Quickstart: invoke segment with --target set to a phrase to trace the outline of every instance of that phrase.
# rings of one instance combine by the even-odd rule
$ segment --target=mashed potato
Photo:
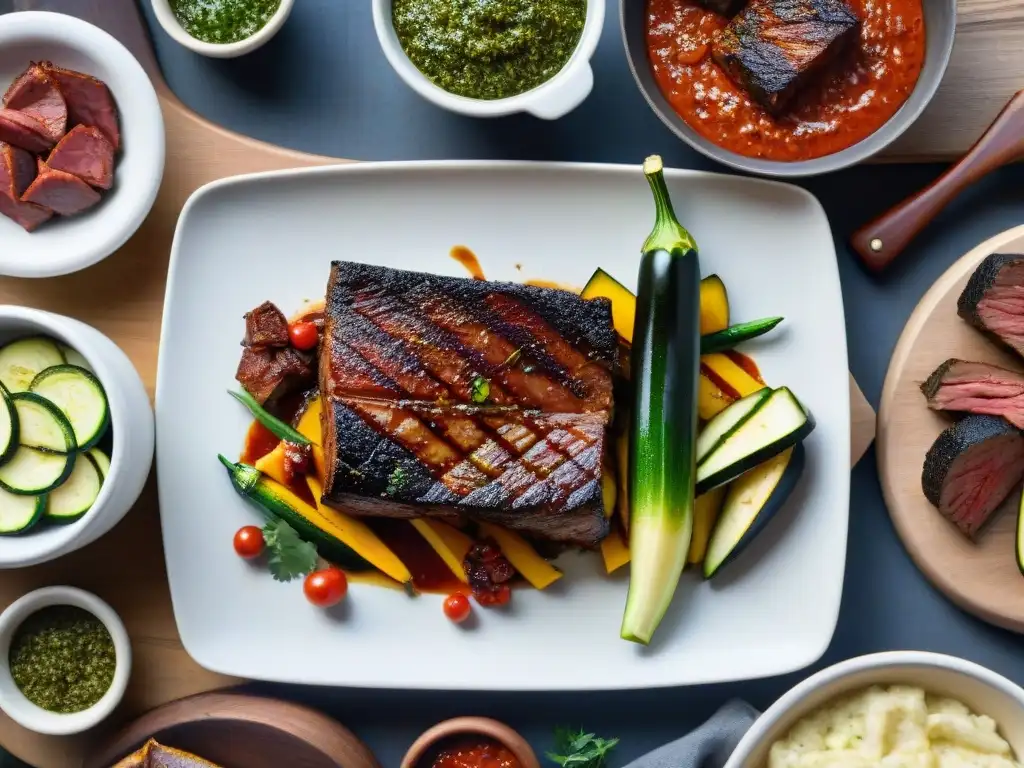
[[[1021,768],[1008,744],[997,732],[996,723],[987,716],[974,714],[963,704],[955,700],[927,695],[922,689],[904,686],[879,687],[875,686],[825,705],[799,721],[785,737],[771,746],[767,768],[959,768]]]

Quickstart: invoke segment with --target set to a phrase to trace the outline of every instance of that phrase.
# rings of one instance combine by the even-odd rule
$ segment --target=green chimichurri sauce
[[[393,25],[403,49],[417,68],[438,86],[454,94],[481,99],[500,99],[523,93],[551,79],[569,60],[581,36],[586,16],[586,0],[393,0]]]
[[[32,614],[16,631],[10,646],[9,663],[11,675],[16,685],[29,700],[47,711],[68,714],[88,709],[101,699],[112,683],[116,664],[116,653],[110,633],[99,619],[85,610],[70,606],[51,606]]]
[[[216,44],[224,44],[238,42],[251,36],[264,27],[279,7],[281,0],[171,0],[171,7],[177,19],[188,34],[204,42]]]

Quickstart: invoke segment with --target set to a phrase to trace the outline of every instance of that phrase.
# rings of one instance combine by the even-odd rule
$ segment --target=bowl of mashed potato
[[[1024,768],[1024,690],[1006,678],[971,662],[945,655],[910,651],[874,654],[851,659],[821,671],[794,687],[771,706],[743,737],[724,768]]]

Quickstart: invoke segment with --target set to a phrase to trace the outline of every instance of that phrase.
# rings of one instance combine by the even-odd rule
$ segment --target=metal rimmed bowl
[[[672,107],[660,90],[652,72],[646,45],[646,9],[648,0],[620,0],[620,26],[630,68],[641,93],[660,120],[685,142],[706,156],[738,170],[774,177],[800,177],[817,175],[843,169],[872,157],[898,138],[919,117],[934,95],[945,73],[954,44],[957,8],[956,0],[922,0],[926,34],[926,52],[922,71],[913,91],[901,108],[879,129],[853,146],[836,153],[802,161],[776,161],[748,157],[723,148],[698,134]]]

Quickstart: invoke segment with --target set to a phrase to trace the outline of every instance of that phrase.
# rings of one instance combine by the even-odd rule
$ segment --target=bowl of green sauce
[[[477,117],[494,117],[524,112],[543,119],[558,119],[584,101],[594,85],[590,62],[602,30],[605,10],[604,0],[372,0],[374,25],[385,56],[401,79],[421,96],[450,111]]]
[[[175,41],[202,55],[218,58],[233,58],[254,51],[270,40],[285,23],[294,4],[294,0],[151,0],[155,16],[162,27]]]
[[[131,669],[131,647],[124,625],[112,608],[96,596],[77,588],[58,586],[36,590],[15,601],[0,616],[0,708],[13,720],[28,729],[48,735],[68,735],[92,728],[108,716],[123,698]]]

